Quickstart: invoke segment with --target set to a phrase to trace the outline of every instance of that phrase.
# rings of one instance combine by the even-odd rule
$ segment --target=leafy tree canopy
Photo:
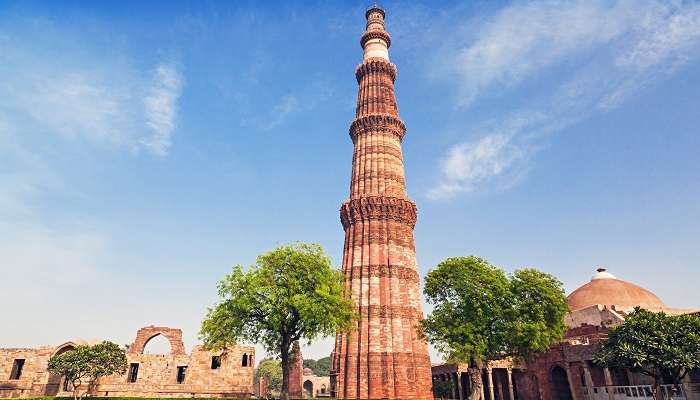
[[[281,390],[282,380],[282,369],[280,361],[278,360],[268,358],[261,361],[255,371],[255,382],[259,381],[260,377],[265,377],[267,381],[268,388],[271,390]]]
[[[508,356],[525,358],[536,352],[546,351],[552,345],[563,338],[565,331],[564,317],[568,310],[565,294],[561,283],[555,277],[534,269],[521,269],[510,275],[477,256],[448,258],[426,275],[424,291],[427,301],[435,307],[432,312],[423,322],[423,330],[428,339],[447,357],[449,362],[470,364],[471,395],[469,399],[478,398],[482,384],[480,371],[477,369],[483,361]]]
[[[287,398],[290,355],[291,345],[298,340],[311,340],[332,335],[337,331],[349,329],[354,316],[351,300],[344,295],[343,274],[331,266],[331,261],[320,246],[315,244],[293,244],[279,247],[258,257],[256,263],[244,272],[241,266],[234,267],[232,272],[219,282],[218,289],[220,300],[214,307],[210,308],[200,330],[200,335],[206,348],[225,348],[240,341],[261,343],[269,353],[280,356],[283,372],[282,396]]]
[[[304,368],[309,368],[313,371],[316,376],[329,376],[330,372],[330,357],[325,357],[318,360],[310,359],[304,359],[303,363]]]
[[[545,351],[564,336],[565,330],[564,317],[568,309],[562,284],[553,276],[534,269],[522,269],[509,276],[502,270],[475,256],[448,258],[427,274],[424,291],[427,301],[435,307],[424,323],[424,330],[427,336],[450,361],[467,363],[474,365],[485,360],[505,356],[528,357],[531,353]]]
[[[608,338],[602,345],[600,350],[596,356],[596,361],[604,366],[625,368],[653,377],[655,382],[655,391],[659,384],[666,382],[678,385],[688,372],[694,369],[700,368],[700,315],[683,315],[673,316],[660,312],[654,312],[638,308],[625,317],[624,323],[611,329]]]
[[[73,386],[73,397],[77,398],[81,385],[86,382],[90,386],[100,377],[115,374],[125,374],[127,367],[127,360],[125,352],[117,344],[107,341],[92,346],[88,345],[80,345],[71,350],[53,357],[48,362],[48,372],[56,375],[63,376],[71,382]]]

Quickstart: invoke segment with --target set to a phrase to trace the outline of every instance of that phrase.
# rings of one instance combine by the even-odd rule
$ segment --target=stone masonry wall
[[[237,346],[223,353],[207,351],[200,346],[195,346],[189,355],[185,352],[180,329],[150,326],[141,329],[127,354],[128,364],[139,364],[136,382],[129,382],[129,368],[125,375],[111,375],[100,379],[92,395],[118,397],[248,397],[253,393],[253,380],[255,356],[255,348],[248,346]],[[46,370],[50,357],[63,351],[67,351],[77,344],[86,344],[81,342],[70,342],[56,347],[43,347],[35,349],[0,349],[0,397],[67,396],[71,394],[63,391],[63,378],[49,374]],[[171,342],[171,353],[166,355],[143,354],[143,350],[150,339],[161,334]],[[9,380],[15,359],[25,359],[21,379]],[[177,383],[178,367],[186,367],[185,377],[182,383]],[[220,367],[212,369],[212,359],[216,356],[220,356]]]

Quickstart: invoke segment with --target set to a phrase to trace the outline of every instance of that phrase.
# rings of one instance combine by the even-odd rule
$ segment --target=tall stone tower
[[[423,317],[419,277],[416,266],[413,232],[416,220],[416,205],[407,197],[401,144],[406,127],[399,117],[394,91],[397,68],[389,60],[390,35],[384,29],[385,10],[375,5],[366,11],[367,26],[360,42],[364,51],[363,61],[356,69],[355,75],[359,85],[356,116],[349,129],[354,148],[350,196],[341,206],[340,217],[345,233],[343,264],[346,290],[351,295],[360,317],[353,332],[337,335],[332,356],[331,385],[339,399],[432,399],[430,364],[427,343],[419,338],[417,328]]]

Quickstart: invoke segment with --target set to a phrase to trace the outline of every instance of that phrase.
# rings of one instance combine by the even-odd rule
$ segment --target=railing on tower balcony
[[[588,391],[588,388],[584,387],[583,391],[587,398],[591,400],[655,400],[653,394],[651,385],[634,385],[632,386],[609,386],[593,387],[592,393]],[[669,400],[688,400],[682,385],[661,385],[659,389],[664,399]]]

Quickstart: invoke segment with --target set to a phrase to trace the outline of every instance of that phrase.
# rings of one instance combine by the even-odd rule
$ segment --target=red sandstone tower
[[[423,317],[419,277],[416,266],[413,230],[416,220],[416,205],[407,197],[401,144],[405,131],[404,123],[399,119],[394,90],[397,69],[389,60],[390,35],[384,29],[385,10],[375,5],[366,11],[367,27],[360,41],[365,55],[355,74],[359,87],[356,116],[350,127],[350,135],[354,145],[353,165],[349,199],[341,206],[340,215],[345,234],[343,265],[346,289],[353,299],[360,317],[353,333],[337,335],[332,360],[331,385],[339,399],[432,399],[430,364],[427,343],[419,338],[417,328]]]

